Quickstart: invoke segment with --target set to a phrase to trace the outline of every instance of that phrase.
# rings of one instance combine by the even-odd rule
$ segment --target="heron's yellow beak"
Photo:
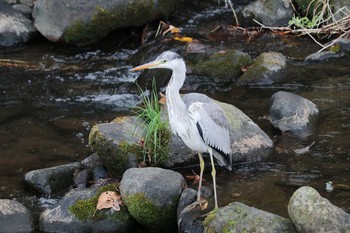
[[[131,71],[135,71],[147,69],[151,69],[159,65],[159,62],[155,61],[148,63],[132,68]]]

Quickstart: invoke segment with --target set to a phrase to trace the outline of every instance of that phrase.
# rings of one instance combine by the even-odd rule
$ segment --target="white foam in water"
[[[119,94],[111,95],[105,94],[102,94],[98,95],[93,95],[77,97],[75,101],[82,102],[92,102],[104,104],[117,106],[120,107],[129,107],[137,105],[140,101],[140,97],[138,95],[128,94]]]
[[[41,207],[46,208],[50,207],[58,203],[58,199],[49,198],[45,197],[40,197],[38,200]]]

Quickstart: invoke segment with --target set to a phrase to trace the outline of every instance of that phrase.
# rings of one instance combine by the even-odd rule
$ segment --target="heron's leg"
[[[198,152],[198,155],[200,163],[200,176],[198,189],[197,198],[197,202],[201,201],[200,200],[201,194],[202,181],[203,177],[203,173],[205,166],[203,157],[201,153],[202,152]]]
[[[209,152],[212,166],[212,171],[211,173],[213,178],[214,194],[215,204],[215,208],[213,209],[218,209],[217,197],[216,186],[216,171],[214,163],[213,156],[212,148],[209,148]]]

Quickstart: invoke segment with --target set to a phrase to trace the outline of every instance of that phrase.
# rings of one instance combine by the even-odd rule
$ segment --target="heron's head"
[[[154,61],[135,67],[130,70],[133,71],[148,69],[153,69],[162,68],[174,70],[184,66],[184,62],[181,56],[174,52],[170,51],[165,51],[157,57]]]

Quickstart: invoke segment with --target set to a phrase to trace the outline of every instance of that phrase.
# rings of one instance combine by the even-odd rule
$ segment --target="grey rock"
[[[200,233],[204,232],[204,228],[200,219],[203,215],[203,211],[201,210],[197,207],[193,208],[191,204],[195,202],[197,198],[197,191],[194,190],[189,188],[186,188],[182,193],[180,197],[177,209],[177,218],[178,228],[179,232],[183,232]]]
[[[33,219],[31,214],[29,210],[25,206],[18,202],[14,200],[4,199],[0,199],[0,233],[28,233],[33,231],[34,225]]]
[[[238,202],[235,202],[221,208],[215,213],[210,214],[204,221],[204,227],[207,232],[255,232],[259,233],[266,232],[296,232],[293,224],[290,220],[274,214],[248,206]]]
[[[319,52],[313,53],[309,55],[305,58],[305,62],[320,62],[333,58],[338,58],[342,56],[344,56],[344,54],[342,54],[330,51],[323,51]]]
[[[72,163],[53,167],[35,170],[26,173],[24,179],[26,183],[37,191],[44,194],[51,194],[59,192],[66,189],[70,186],[74,184],[73,175],[76,170],[80,168],[80,163],[76,162],[77,163]]]
[[[246,6],[242,11],[243,16],[247,18],[252,20],[254,19],[258,21],[266,26],[288,26],[288,21],[292,18],[293,14],[293,10],[290,4],[290,0],[282,0],[278,1],[274,0],[257,0]]]
[[[112,219],[109,217],[112,212],[109,210],[105,210],[105,214],[109,216],[101,220],[97,220],[93,221],[92,220],[82,221],[77,218],[69,209],[70,206],[74,205],[77,201],[89,199],[96,195],[98,189],[94,188],[90,188],[88,189],[76,189],[72,190],[68,193],[60,200],[58,204],[54,206],[43,211],[40,217],[39,224],[40,230],[44,232],[54,232],[56,233],[73,232],[81,233],[86,232],[102,232],[100,233],[119,232],[121,233],[126,232],[130,232],[133,226],[134,222],[130,215],[125,211],[117,212],[112,213],[122,216],[121,218],[116,217]]]
[[[254,64],[244,73],[241,76],[236,83],[238,85],[266,85],[271,84],[277,81],[279,81],[284,78],[284,73],[283,73],[287,66],[287,62],[285,57],[283,54],[276,52],[266,52],[259,55]]]
[[[339,20],[345,17],[348,17],[348,11],[346,9],[350,10],[350,1],[348,0],[335,0],[331,3],[334,3],[330,6],[333,7],[333,12],[335,19],[335,20]]]
[[[102,166],[98,166],[94,168],[93,171],[93,177],[94,181],[96,181],[100,179],[108,178],[108,174],[104,167]]]
[[[8,3],[4,1],[0,1],[0,46],[12,46],[18,44],[27,42],[33,35],[37,31],[34,27],[32,22],[21,13],[11,7]]]
[[[127,170],[123,176],[120,185],[120,190],[123,200],[132,216],[141,224],[152,230],[163,232],[167,229],[174,229],[176,226],[176,210],[179,198],[185,186],[185,181],[181,174],[173,171],[155,167],[150,168],[132,168]]]
[[[103,164],[101,159],[97,153],[93,153],[93,154],[83,160],[81,163],[82,166],[87,169],[94,169],[94,168],[102,165]]]
[[[20,12],[29,19],[31,19],[32,12],[32,8],[29,6],[25,4],[16,4],[11,6],[16,10]]]
[[[259,161],[268,154],[269,154],[273,146],[273,142],[265,132],[245,114],[239,109],[232,105],[220,102],[218,102],[225,112],[228,119],[230,126],[230,137],[232,153],[232,162],[255,162]]]
[[[44,36],[52,42],[61,41],[69,44],[82,45],[93,43],[104,37],[110,32],[115,29],[133,26],[140,26],[161,16],[169,16],[171,12],[175,9],[176,0],[158,0],[145,1],[115,0],[109,1],[92,0],[72,1],[68,0],[56,1],[37,0],[33,10],[34,25],[40,32]]]
[[[279,91],[272,96],[270,100],[270,120],[273,125],[278,128],[283,132],[289,131],[295,135],[301,137],[306,137],[312,134],[315,122],[317,118],[319,111],[314,103],[307,99],[289,92]]]
[[[340,52],[344,52],[349,53],[350,51],[350,39],[346,38],[340,38],[339,40],[338,38],[336,45],[337,43],[340,47]],[[349,7],[350,9],[350,6]]]
[[[312,187],[304,186],[295,191],[291,198],[289,202],[288,208],[288,212],[290,217],[294,223],[299,232],[321,232],[325,233],[342,232],[348,232],[350,229],[350,215],[341,209],[335,206],[326,199],[320,196],[320,194],[314,189]]]

